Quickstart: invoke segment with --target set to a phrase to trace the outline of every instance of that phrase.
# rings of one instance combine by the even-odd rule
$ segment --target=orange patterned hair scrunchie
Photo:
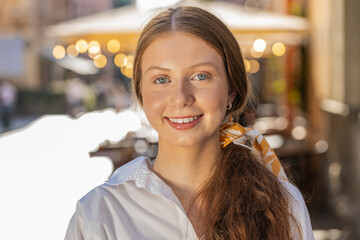
[[[231,143],[242,146],[256,152],[260,155],[262,162],[266,168],[273,172],[275,176],[287,181],[287,177],[282,167],[280,162],[275,153],[263,135],[257,130],[253,128],[246,128],[237,123],[234,122],[232,117],[229,115],[225,117],[225,118],[220,128],[220,139],[221,147],[224,148]]]

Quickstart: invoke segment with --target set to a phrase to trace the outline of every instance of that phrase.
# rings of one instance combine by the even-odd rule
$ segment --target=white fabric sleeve
[[[85,238],[84,234],[83,221],[83,214],[82,207],[80,201],[78,201],[76,206],[76,210],[69,223],[65,237],[65,240],[84,240]]]
[[[315,240],[308,211],[302,195],[298,189],[294,185],[287,181],[281,181],[284,186],[288,192],[290,196],[289,197],[289,206],[291,213],[297,222],[299,229],[301,232],[302,238],[300,238],[298,230],[295,223],[291,219],[290,221],[292,234],[294,240],[300,239],[305,240]]]

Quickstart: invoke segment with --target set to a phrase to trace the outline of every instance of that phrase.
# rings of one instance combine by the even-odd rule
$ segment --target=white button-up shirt
[[[126,239],[177,240],[198,240],[196,233],[183,208],[180,202],[170,187],[148,168],[150,160],[144,157],[140,157],[135,159],[116,170],[107,182],[97,187],[84,196],[77,204],[76,211],[69,224],[65,239],[68,240],[101,240],[105,239],[114,240]],[[299,223],[304,240],[310,239],[314,239],[309,217],[304,201],[298,189],[288,182],[283,181],[284,186],[293,197],[290,201],[292,213]]]

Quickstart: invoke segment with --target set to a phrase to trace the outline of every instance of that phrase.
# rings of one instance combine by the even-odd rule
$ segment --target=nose
[[[171,104],[175,107],[181,108],[192,105],[195,100],[194,94],[194,90],[189,82],[185,80],[180,80],[182,81],[176,81],[176,82],[173,86],[171,100]]]

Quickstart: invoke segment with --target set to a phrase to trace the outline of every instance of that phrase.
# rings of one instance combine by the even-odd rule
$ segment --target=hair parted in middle
[[[212,174],[193,199],[201,203],[200,215],[204,231],[202,240],[223,239],[242,239],[246,240],[267,239],[288,240],[292,239],[290,221],[295,225],[295,229],[299,230],[299,226],[295,219],[290,212],[288,204],[290,196],[274,174],[267,169],[258,158],[245,148],[232,144],[222,150],[221,155],[213,168]],[[133,90],[136,97],[141,106],[143,105],[141,90],[142,69],[141,68],[142,56],[149,45],[160,36],[177,31],[193,35],[210,44],[222,57],[228,80],[229,90],[237,92],[231,108],[225,114],[239,114],[247,105],[251,90],[245,69],[244,63],[239,44],[229,29],[215,16],[207,11],[200,8],[189,6],[183,6],[175,8],[168,9],[154,17],[144,28],[139,38],[134,60],[133,77]]]

